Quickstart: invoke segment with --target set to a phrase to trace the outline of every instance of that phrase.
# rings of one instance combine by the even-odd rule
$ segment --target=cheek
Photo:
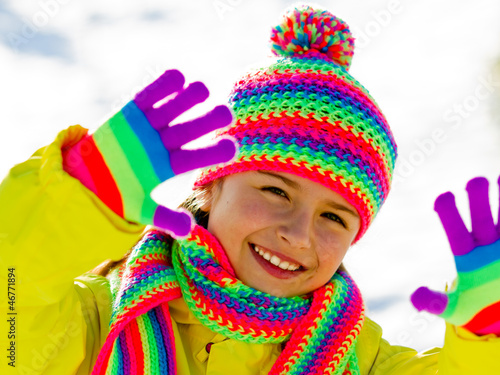
[[[239,248],[247,236],[260,228],[262,223],[268,221],[265,208],[257,201],[251,197],[239,195],[237,196],[222,196],[212,208],[209,216],[208,231],[215,235],[228,253],[235,252],[235,247]]]
[[[250,199],[240,205],[240,212],[243,220],[247,222],[247,227],[250,228],[256,229],[273,221],[273,212],[267,204],[261,200],[256,199],[252,200]]]
[[[245,231],[249,233],[262,227],[273,221],[273,212],[263,200],[251,196],[247,196],[240,199],[232,204],[227,206],[226,209],[231,212],[232,224],[233,226],[241,229],[238,231]]]
[[[319,252],[318,257],[319,264],[321,269],[325,272],[331,272],[333,273],[336,268],[341,262],[343,258],[342,254],[336,249],[331,248],[326,248]]]
[[[318,259],[321,268],[326,271],[331,269],[332,275],[342,261],[348,249],[350,244],[349,240],[346,235],[329,233],[319,238],[317,251]]]

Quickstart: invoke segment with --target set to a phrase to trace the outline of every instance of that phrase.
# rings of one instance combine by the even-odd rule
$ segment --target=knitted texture
[[[240,150],[238,157],[231,162],[204,169],[195,184],[199,186],[226,175],[251,170],[270,170],[288,172],[317,182],[339,193],[356,208],[361,218],[361,228],[355,240],[360,239],[384,202],[389,191],[397,152],[397,147],[386,119],[376,103],[365,88],[350,75],[348,71],[353,53],[354,42],[347,25],[341,20],[328,12],[306,6],[290,10],[284,17],[282,23],[271,31],[272,52],[281,57],[274,60],[269,66],[249,73],[236,83],[230,96],[229,103],[237,119],[232,126],[218,133],[219,136],[230,135],[237,140]]]
[[[193,314],[208,328],[227,337],[250,343],[281,343],[287,341],[286,346],[269,374],[360,374],[355,351],[357,338],[364,322],[364,305],[358,288],[349,276],[342,272],[336,273],[328,284],[306,297],[278,298],[248,287],[237,280],[221,246],[211,234],[197,225],[187,239],[177,240],[171,248],[167,237],[156,231],[149,232],[134,249],[130,258],[122,270],[114,272],[112,279],[114,301],[110,332],[96,363],[93,374],[175,374],[175,347],[167,302],[182,295]]]
[[[113,297],[113,305],[109,334],[100,352],[93,370],[93,374],[175,374],[175,345],[173,345],[173,334],[168,306],[165,302],[181,297],[179,285],[171,263],[169,252],[171,242],[165,234],[156,231],[147,233],[144,237],[134,248],[125,264],[113,272],[110,283]]]

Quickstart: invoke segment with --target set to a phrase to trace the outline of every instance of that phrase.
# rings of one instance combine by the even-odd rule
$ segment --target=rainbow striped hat
[[[277,56],[270,66],[250,72],[236,83],[228,101],[237,120],[229,127],[218,133],[218,136],[231,135],[237,140],[241,151],[233,161],[205,169],[198,178],[196,187],[226,175],[251,170],[271,170],[291,173],[319,183],[339,193],[356,208],[361,218],[361,228],[357,236],[356,241],[363,235],[384,202],[389,191],[397,152],[397,147],[387,121],[374,100],[365,88],[348,73],[354,49],[354,40],[346,23],[326,11],[304,6],[288,10],[279,25],[272,29],[272,52]]]

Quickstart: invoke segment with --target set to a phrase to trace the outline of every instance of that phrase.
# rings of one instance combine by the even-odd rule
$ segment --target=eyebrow
[[[257,170],[257,172],[263,174],[279,179],[287,185],[297,190],[302,190],[302,186],[294,181],[287,178],[278,174],[269,171],[261,170]],[[358,213],[343,205],[333,201],[329,200],[325,203],[329,206],[333,208],[347,213],[351,215],[356,218],[360,218],[359,217]]]
[[[345,206],[332,201],[328,201],[327,204],[328,205],[333,208],[347,213],[351,215],[356,218],[359,218],[359,216],[357,212],[352,210]]]
[[[278,174],[273,173],[268,171],[262,170],[257,170],[257,172],[263,174],[279,179],[287,185],[297,190],[302,190],[302,189],[301,185],[285,177]]]

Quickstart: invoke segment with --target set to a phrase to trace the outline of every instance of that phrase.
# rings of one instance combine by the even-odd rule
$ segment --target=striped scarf
[[[196,226],[188,238],[173,241],[164,233],[157,231],[149,231],[134,248],[124,266],[112,273],[111,288],[113,296],[113,309],[108,336],[100,352],[92,374],[176,374],[175,347],[171,319],[167,302],[182,296],[195,317],[208,328],[227,337],[250,343],[286,343],[285,347],[272,368],[269,374],[360,374],[355,351],[357,337],[362,327],[364,318],[364,307],[360,292],[351,278],[344,272],[337,272],[329,283],[313,292],[311,296],[303,296],[288,298],[275,297],[251,288],[241,283],[235,276],[223,249],[215,238],[201,226]]]

